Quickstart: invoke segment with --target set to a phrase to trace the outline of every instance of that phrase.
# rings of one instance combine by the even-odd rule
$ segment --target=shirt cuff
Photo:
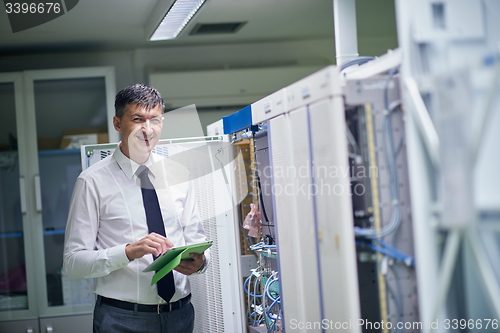
[[[114,267],[122,267],[127,266],[130,261],[127,256],[125,250],[125,248],[127,244],[122,244],[124,245],[119,245],[108,249],[108,257]]]

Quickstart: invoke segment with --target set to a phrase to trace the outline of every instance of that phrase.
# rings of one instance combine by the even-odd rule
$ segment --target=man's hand
[[[190,253],[190,257],[194,260],[181,260],[181,263],[174,269],[177,271],[185,275],[190,275],[196,272],[201,268],[205,261],[205,257],[204,254]]]
[[[164,253],[168,249],[174,246],[171,241],[167,238],[163,236],[156,233],[151,233],[135,243],[127,245],[125,249],[126,254],[129,260],[133,260],[142,257],[147,254],[152,254],[156,257]]]

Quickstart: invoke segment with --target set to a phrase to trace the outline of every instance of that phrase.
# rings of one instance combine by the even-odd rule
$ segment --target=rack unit
[[[271,211],[271,218],[262,220],[261,239],[267,244],[265,225],[273,225],[277,243],[276,251],[262,259],[262,255],[272,246],[260,245],[258,268],[251,281],[256,281],[253,289],[246,285],[249,300],[250,332],[290,330],[305,332],[331,332],[339,330],[354,332],[371,331],[388,332],[399,323],[416,323],[420,318],[414,264],[413,231],[406,156],[404,118],[401,109],[398,75],[384,65],[382,70],[370,69],[369,74],[356,72],[357,79],[340,76],[335,65],[325,68],[258,101],[251,105],[252,117],[242,122],[241,113],[224,118],[224,129],[236,139],[253,136],[257,163],[255,173],[262,175],[258,200],[262,219],[262,204]],[[277,316],[256,317],[254,309],[269,309],[269,304],[255,300],[256,294],[265,299],[267,283],[262,281],[270,277],[276,278],[279,286],[278,300],[282,311]],[[392,151],[387,136],[390,131],[392,143],[398,147],[394,159],[386,157],[386,151]],[[385,111],[389,106],[393,109],[388,123]],[[396,186],[398,195],[396,199],[392,192]],[[390,323],[382,328],[381,322]]]

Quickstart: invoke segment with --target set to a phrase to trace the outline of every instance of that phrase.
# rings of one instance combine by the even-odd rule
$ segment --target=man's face
[[[131,159],[140,164],[144,163],[147,159],[151,151],[155,146],[160,138],[162,128],[164,119],[162,115],[162,110],[160,106],[147,110],[143,107],[133,104],[126,107],[126,111],[121,118],[115,116],[113,119],[114,126],[117,131],[121,133],[122,137],[121,149],[124,154]]]

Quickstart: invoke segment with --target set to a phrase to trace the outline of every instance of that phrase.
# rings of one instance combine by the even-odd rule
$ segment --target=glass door
[[[26,193],[27,171],[26,167],[25,150],[26,142],[23,135],[23,126],[25,119],[23,119],[22,80],[22,73],[0,74],[0,145],[0,319],[18,319],[36,315],[36,296],[33,291],[34,281],[29,278],[34,268],[29,264],[31,259],[27,254],[31,249],[31,235],[28,227],[30,217]]]
[[[114,86],[114,71],[108,68],[26,71],[25,86],[28,93],[27,106],[31,121],[29,130],[37,140],[36,160],[38,168],[34,174],[35,190],[37,205],[35,215],[36,234],[42,236],[37,239],[39,251],[36,255],[37,271],[44,273],[38,275],[39,299],[40,315],[57,315],[91,312],[94,299],[91,289],[93,281],[89,279],[70,281],[62,269],[65,227],[74,183],[82,170],[81,165],[80,145],[109,142],[108,129],[112,125],[111,118],[114,113],[113,108],[115,89],[109,87]]]

